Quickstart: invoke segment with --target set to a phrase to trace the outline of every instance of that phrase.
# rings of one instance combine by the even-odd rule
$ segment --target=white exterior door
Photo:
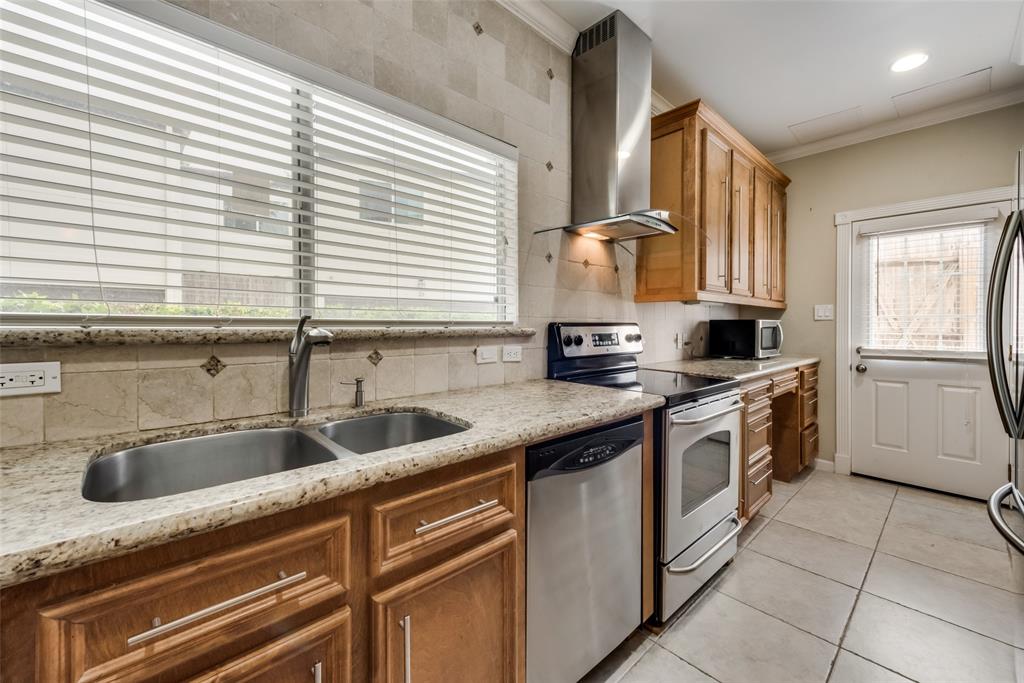
[[[851,430],[852,434],[851,468],[853,472],[982,499],[1006,481],[1009,441],[1001,426],[985,360],[984,304],[995,244],[1008,207],[990,206],[870,221],[868,225],[856,225],[852,274],[852,343],[858,350],[853,359]]]

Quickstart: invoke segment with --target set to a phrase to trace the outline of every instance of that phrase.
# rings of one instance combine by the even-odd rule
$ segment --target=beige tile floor
[[[639,630],[584,679],[586,683],[798,683],[884,683],[909,680],[948,683],[1024,683],[1024,558],[1014,554],[992,528],[982,503],[864,478],[810,471],[792,483],[775,482],[773,499],[742,532],[737,559],[716,578],[712,586],[659,636]]]

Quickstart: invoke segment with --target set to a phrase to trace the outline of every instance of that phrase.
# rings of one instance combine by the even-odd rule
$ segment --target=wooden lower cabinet
[[[265,517],[6,588],[0,591],[0,669],[4,682],[117,681],[121,682],[238,681],[345,683],[352,681],[406,681],[406,655],[416,683],[435,681],[497,681],[515,683],[525,680],[525,485],[523,448],[515,448]]]
[[[350,683],[351,679],[351,610],[346,607],[271,642],[246,655],[196,677],[194,683],[234,683],[244,681],[248,683]]]
[[[518,628],[517,623],[517,598],[520,588],[517,578],[517,532],[509,529],[500,535],[440,565],[418,574],[382,593],[373,596],[373,680],[378,683],[405,683],[409,681],[480,681],[512,683],[517,679]]]
[[[740,479],[741,489],[739,507],[741,517],[749,521],[770,499],[772,494],[772,478],[788,482],[807,466],[813,466],[818,454],[817,394],[818,363],[745,382],[740,388],[745,406],[743,411]]]

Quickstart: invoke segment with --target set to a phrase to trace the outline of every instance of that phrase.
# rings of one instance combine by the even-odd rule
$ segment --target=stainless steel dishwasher
[[[639,418],[534,446],[526,450],[527,484],[527,683],[569,683],[577,681],[631,634],[642,622],[641,590],[642,476],[643,423]]]

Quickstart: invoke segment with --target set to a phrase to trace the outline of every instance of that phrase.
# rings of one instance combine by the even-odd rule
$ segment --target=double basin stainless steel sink
[[[467,427],[430,414],[415,412],[394,412],[338,420],[320,426],[254,429],[184,439],[135,447],[98,457],[87,466],[82,488],[83,497],[94,502],[120,502],[150,499],[334,461],[349,456],[368,453],[463,432]]]

